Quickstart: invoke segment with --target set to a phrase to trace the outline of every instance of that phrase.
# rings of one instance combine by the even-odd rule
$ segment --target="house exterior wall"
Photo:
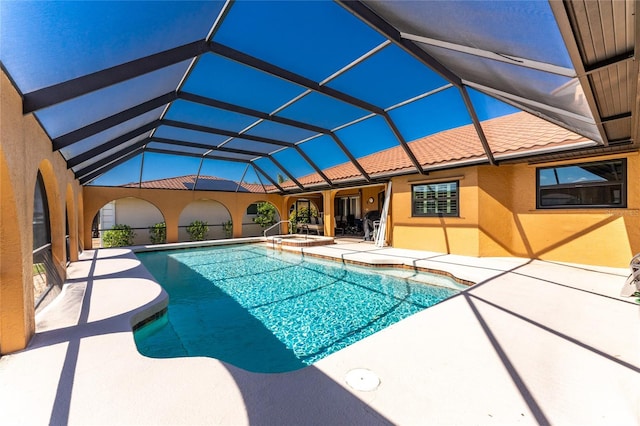
[[[70,247],[70,260],[78,260],[78,242],[82,237],[78,221],[80,216],[79,203],[83,189],[74,178],[60,154],[52,151],[51,142],[32,114],[23,115],[21,97],[4,72],[0,72],[0,268],[0,354],[10,353],[24,348],[35,331],[33,281],[33,231],[32,222],[34,207],[34,192],[38,171],[42,174],[48,201],[53,255],[55,266],[62,277],[66,276],[66,211],[69,217]]]
[[[433,251],[472,256],[480,256],[478,225],[478,170],[474,166],[462,169],[436,172],[431,173],[427,176],[413,175],[392,178],[391,221],[391,239],[393,247]],[[459,181],[460,203],[460,217],[412,217],[412,185],[427,183],[446,182],[449,181]]]
[[[640,157],[637,152],[575,160],[531,165],[519,164],[492,166],[478,166],[431,173],[427,176],[414,175],[394,178],[392,202],[393,247],[425,250],[473,256],[514,256],[564,262],[617,267],[626,267],[634,254],[640,252],[640,193],[636,181],[640,173]],[[536,168],[612,159],[627,158],[627,208],[586,208],[536,209]],[[460,180],[460,217],[425,218],[411,216],[411,184],[443,181]]]

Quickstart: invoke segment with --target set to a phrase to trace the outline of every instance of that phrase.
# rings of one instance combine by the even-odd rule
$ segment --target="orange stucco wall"
[[[415,175],[399,177],[392,180],[391,216],[392,227],[392,245],[395,247],[433,251],[473,256],[479,256],[478,211],[478,173],[476,168],[467,168],[451,171],[435,172],[425,176]],[[429,182],[454,181],[459,180],[460,202],[460,217],[412,217],[411,208],[411,189],[412,185]]]
[[[34,192],[38,171],[42,174],[48,199],[54,262],[61,275],[65,277],[66,261],[65,235],[66,231],[66,211],[69,218],[70,241],[77,241],[81,237],[77,219],[80,215],[77,202],[81,196],[82,188],[67,169],[64,159],[57,153],[52,153],[50,140],[32,115],[22,115],[22,99],[5,74],[1,72],[0,79],[0,284],[0,353],[4,354],[24,348],[35,330],[32,267],[33,234],[32,225]],[[77,244],[72,244],[70,259],[77,259]]]
[[[470,167],[422,176],[397,177],[393,179],[392,215],[393,227],[393,246],[475,256],[515,256],[565,262],[618,267],[626,267],[632,256],[640,250],[640,193],[635,182],[640,172],[640,155],[633,153],[534,165],[523,164]],[[536,167],[602,160],[627,157],[627,209],[536,209]],[[460,218],[425,218],[411,217],[411,183],[446,181],[460,179]]]
[[[210,200],[218,202],[225,206],[231,215],[231,219],[233,223],[233,237],[242,237],[242,220],[248,206],[254,202],[267,201],[275,206],[281,217],[286,216],[283,197],[275,194],[259,194],[228,192],[177,190],[149,189],[113,187],[98,187],[86,186],[83,192],[84,229],[90,229],[94,217],[103,206],[110,201],[128,197],[133,197],[147,201],[157,207],[164,217],[167,228],[167,242],[178,242],[178,229],[180,215],[186,206],[194,201],[203,200]],[[91,247],[91,233],[85,233],[84,247]]]

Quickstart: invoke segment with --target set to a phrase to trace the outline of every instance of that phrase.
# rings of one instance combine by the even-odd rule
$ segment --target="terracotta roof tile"
[[[525,112],[520,112],[482,122],[482,128],[495,157],[501,154],[522,153],[530,150],[554,146],[558,147],[588,140],[584,137]],[[484,149],[473,125],[471,124],[424,137],[407,143],[422,167],[439,165],[469,159],[481,159],[485,157]],[[401,146],[397,146],[357,159],[363,168],[372,176],[415,169]],[[344,163],[323,171],[331,180],[341,180],[361,176],[352,163]],[[321,182],[321,178],[316,173],[297,179],[304,184]]]
[[[141,188],[160,189],[189,190],[193,189],[194,184],[196,180],[197,175],[186,175],[176,177],[145,181],[141,182]],[[209,190],[228,191],[235,192],[238,186],[238,182],[224,179],[212,176],[201,176],[198,177],[197,186],[197,190]],[[237,192],[255,192],[264,193],[265,190],[261,184],[252,184],[242,183]],[[138,183],[130,183],[121,186],[126,187],[138,187]],[[275,190],[275,188],[270,186],[266,186],[267,192],[270,189]]]
[[[568,146],[580,142],[589,142],[586,138],[525,112],[520,112],[485,121],[481,124],[491,149],[495,157],[521,153],[544,148]],[[408,143],[417,160],[425,168],[468,160],[485,158],[485,153],[474,126],[471,124],[424,137]],[[414,170],[413,165],[400,145],[357,159],[362,167],[372,176],[404,172]],[[361,173],[350,161],[322,170],[332,182],[346,181],[361,178]],[[142,188],[192,189],[196,175],[186,176],[142,182]],[[234,191],[238,183],[210,176],[200,176],[197,189],[229,190]],[[305,187],[324,184],[326,182],[316,173],[296,178]],[[262,185],[242,183],[242,192],[264,192]],[[278,184],[284,189],[298,189],[294,182],[287,180]],[[267,192],[278,191],[273,185],[266,186]],[[124,186],[137,186],[137,183]]]

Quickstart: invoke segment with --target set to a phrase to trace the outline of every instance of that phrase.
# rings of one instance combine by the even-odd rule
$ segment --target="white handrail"
[[[266,235],[268,231],[278,226],[283,223],[290,223],[290,221],[288,220],[282,220],[280,221],[268,228],[264,230],[264,232],[263,234],[265,239],[267,235]]]

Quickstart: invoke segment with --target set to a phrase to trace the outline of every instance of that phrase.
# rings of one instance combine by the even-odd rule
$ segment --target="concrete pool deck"
[[[130,326],[166,306],[166,295],[129,249],[104,249],[86,252],[68,268],[69,277],[61,295],[37,316],[37,333],[26,350],[0,358],[0,424],[272,424],[276,425],[479,424],[635,425],[640,423],[640,360],[639,307],[632,300],[618,297],[627,274],[626,270],[513,258],[478,258],[379,247],[353,240],[339,240],[337,245],[303,248],[305,253],[350,260],[405,264],[446,271],[477,284],[450,299],[391,326],[304,369],[289,373],[269,374],[250,373],[218,360],[207,358],[148,359],[137,353]],[[370,370],[381,380],[378,389],[367,392],[355,390],[344,382],[348,371],[360,368]]]

